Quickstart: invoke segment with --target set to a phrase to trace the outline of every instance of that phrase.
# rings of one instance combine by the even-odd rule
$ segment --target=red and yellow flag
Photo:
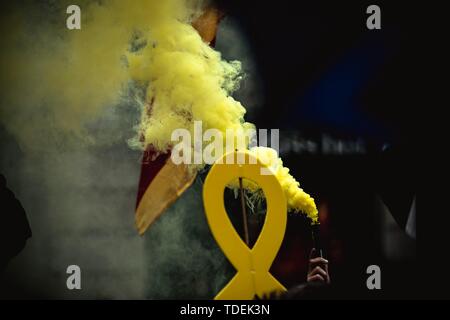
[[[196,177],[196,173],[189,170],[188,166],[183,164],[175,165],[170,158],[170,149],[167,153],[158,155],[149,148],[144,153],[139,184],[135,216],[135,221],[137,229],[140,235],[143,235],[150,225],[172,204],[176,201],[187,188],[191,186]],[[202,15],[191,24],[200,34],[204,42],[214,45],[219,22],[223,16],[223,13],[215,8],[211,7],[206,9]]]

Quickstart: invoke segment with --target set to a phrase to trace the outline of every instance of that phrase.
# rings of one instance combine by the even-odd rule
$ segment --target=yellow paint
[[[249,160],[253,155],[247,151],[234,152],[235,157],[241,152],[245,154],[245,164],[225,164],[215,164],[211,169],[204,184],[203,195],[206,217],[213,235],[223,252],[238,272],[232,279],[217,295],[214,299],[253,299],[256,294],[259,298],[273,291],[283,291],[287,290],[269,272],[270,267],[281,245],[285,232],[287,220],[285,195],[277,179],[272,175],[261,175],[261,168],[265,167],[259,159],[254,165]],[[226,213],[223,196],[225,188],[230,181],[240,177],[249,179],[260,185],[266,196],[267,202],[267,212],[263,228],[254,246],[250,249],[239,236]]]

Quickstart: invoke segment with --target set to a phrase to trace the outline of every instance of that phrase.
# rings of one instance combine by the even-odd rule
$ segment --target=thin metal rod
[[[243,188],[242,177],[239,177],[240,196],[241,202],[242,214],[243,218],[244,234],[246,244],[249,246],[249,236],[247,220],[246,205],[245,206],[244,192]]]

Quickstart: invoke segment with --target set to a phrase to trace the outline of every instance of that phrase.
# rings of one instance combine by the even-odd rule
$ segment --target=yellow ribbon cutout
[[[252,155],[245,151],[237,151],[224,157],[213,165],[205,181],[203,192],[204,207],[208,223],[215,239],[225,255],[238,272],[231,280],[216,296],[215,300],[224,300],[241,299],[246,300],[253,299],[255,295],[261,298],[272,291],[286,291],[285,287],[278,282],[269,272],[270,267],[278,252],[285,234],[287,219],[287,206],[285,196],[281,186],[274,175],[267,175],[266,167]],[[249,179],[257,183],[262,189],[265,195],[267,206],[265,221],[261,232],[254,246],[250,249],[241,238],[233,226],[226,212],[224,202],[224,191],[227,184],[232,181],[241,178]],[[230,155],[234,158],[233,164],[226,164],[226,159],[229,159]],[[236,158],[246,160],[237,163]]]

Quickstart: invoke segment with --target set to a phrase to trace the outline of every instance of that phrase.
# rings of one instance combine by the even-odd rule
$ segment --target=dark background
[[[315,198],[320,212],[322,241],[325,255],[330,261],[330,277],[344,298],[415,298],[427,295],[418,289],[424,272],[417,265],[416,242],[404,233],[406,218],[417,190],[417,143],[422,123],[419,118],[417,94],[423,81],[418,74],[421,63],[415,29],[416,15],[421,8],[404,1],[279,1],[275,2],[226,0],[218,2],[227,13],[226,23],[233,24],[251,51],[254,67],[238,96],[254,81],[259,83],[258,99],[250,106],[245,120],[255,123],[258,128],[280,128],[280,156],[303,188]],[[122,141],[119,147],[104,146],[98,149],[54,155],[42,161],[31,160],[21,151],[13,137],[0,127],[1,147],[1,167],[8,180],[8,185],[22,202],[29,218],[33,236],[22,254],[15,258],[3,280],[0,292],[5,298],[211,298],[232,274],[210,235],[201,210],[201,186],[194,186],[155,226],[142,240],[137,237],[133,225],[133,212],[140,165],[139,156],[129,150]],[[305,281],[308,255],[312,246],[309,222],[300,215],[289,214],[286,237],[271,271],[287,288]],[[81,293],[67,291],[65,287],[65,267],[70,264],[79,264],[83,271],[83,289]],[[366,267],[373,264],[379,265],[382,273],[382,290],[369,292],[366,288]],[[366,29],[366,9],[371,3],[381,6],[382,30]],[[238,46],[233,37],[219,39],[218,49]],[[124,106],[117,115],[117,119],[125,118],[131,110]],[[221,279],[217,279],[224,265],[228,270]],[[254,217],[255,231],[263,222]],[[74,184],[69,188],[61,187],[67,180]],[[227,59],[241,58],[229,52]],[[191,210],[192,218],[180,214]],[[26,166],[32,161],[34,169]]]
[[[414,26],[416,7],[405,1],[294,1],[278,1],[274,4],[248,1],[221,1],[223,8],[238,20],[252,47],[264,88],[264,103],[255,111],[249,114],[248,119],[262,128],[280,128],[281,157],[305,190],[314,196],[318,204],[326,253],[331,262],[330,272],[334,283],[342,287],[343,297],[411,298],[419,296],[420,275],[416,264],[415,241],[405,235],[403,229],[416,191],[418,140],[418,106],[416,87],[420,83],[417,41]],[[306,269],[306,260],[311,246],[309,225],[299,216],[290,215],[286,240],[272,270],[286,283],[303,282]],[[380,265],[382,272],[382,292],[368,292],[365,286],[366,268],[371,264]],[[381,8],[382,30],[368,30],[366,26],[366,7],[375,3]]]

